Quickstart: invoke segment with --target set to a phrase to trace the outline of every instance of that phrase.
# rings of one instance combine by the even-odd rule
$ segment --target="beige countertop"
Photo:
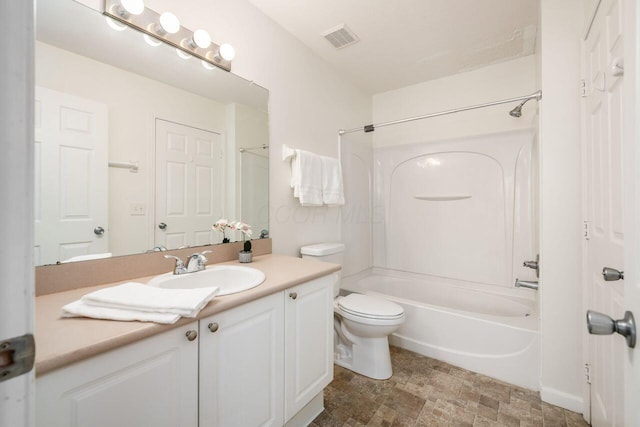
[[[339,265],[280,255],[269,254],[255,257],[251,264],[241,264],[237,261],[224,262],[219,265],[244,265],[258,269],[265,273],[266,279],[262,284],[253,289],[238,293],[214,298],[200,313],[197,319],[183,318],[173,325],[164,325],[152,323],[111,321],[86,318],[62,318],[60,315],[62,307],[88,293],[105,287],[117,285],[124,282],[118,282],[45,295],[36,298],[36,326],[35,330],[36,352],[35,369],[38,376],[70,364],[162,332],[170,329],[188,324],[200,318],[206,317],[308,281],[341,270]],[[153,278],[152,276],[129,280],[145,283]]]

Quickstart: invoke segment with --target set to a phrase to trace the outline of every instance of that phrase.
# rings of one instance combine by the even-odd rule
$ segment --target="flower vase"
[[[248,251],[242,250],[244,251],[239,251],[239,262],[242,263],[248,263],[252,262],[252,251]]]

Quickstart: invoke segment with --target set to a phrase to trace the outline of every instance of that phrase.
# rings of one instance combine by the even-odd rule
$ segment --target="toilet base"
[[[362,342],[350,345],[342,343],[337,344],[334,353],[334,363],[337,365],[367,377],[382,380],[392,377],[392,370],[388,340],[386,336],[382,338],[370,338],[362,340]]]

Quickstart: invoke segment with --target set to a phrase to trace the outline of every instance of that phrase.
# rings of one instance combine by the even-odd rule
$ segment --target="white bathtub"
[[[440,283],[427,281],[421,276],[400,275],[388,270],[376,269],[371,273],[343,279],[342,290],[380,296],[402,305],[406,314],[406,321],[390,338],[391,344],[476,372],[513,384],[537,391],[539,387],[539,321],[534,300],[471,288],[449,281]]]

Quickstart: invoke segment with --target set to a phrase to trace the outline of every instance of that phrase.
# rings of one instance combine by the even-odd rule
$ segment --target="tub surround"
[[[79,298],[83,295],[101,288],[116,285],[131,279],[144,283],[148,282],[156,274],[165,273],[171,269],[171,265],[165,265],[168,261],[161,257],[168,252],[140,255],[155,257],[163,268],[159,271],[147,272],[145,277],[129,277],[95,286],[83,287],[55,292],[42,293],[36,299],[36,332],[35,336],[37,349],[35,365],[36,376],[40,376],[51,371],[108,351],[192,322],[197,319],[183,319],[171,325],[135,322],[123,322],[82,318],[64,319],[60,317],[60,311],[62,306]],[[322,263],[282,255],[267,254],[254,257],[251,266],[264,272],[266,276],[265,282],[253,289],[240,293],[215,298],[198,315],[198,319],[230,309],[302,283],[327,275],[340,270],[340,266],[336,264]],[[219,245],[234,253],[234,260],[221,263],[227,265],[241,265],[237,260],[237,250],[233,250],[232,245]],[[88,278],[96,273],[87,273],[93,269],[82,262],[81,269]],[[194,248],[172,252],[185,256],[193,252]],[[55,289],[54,285],[47,283],[46,289]],[[121,257],[109,261],[122,260],[129,257]],[[155,269],[154,263],[150,263],[149,268]],[[125,260],[126,265],[135,264]],[[216,260],[215,254],[209,259]],[[110,268],[104,266],[105,272]],[[220,257],[223,251],[219,249]],[[268,244],[270,252],[270,238]]]

